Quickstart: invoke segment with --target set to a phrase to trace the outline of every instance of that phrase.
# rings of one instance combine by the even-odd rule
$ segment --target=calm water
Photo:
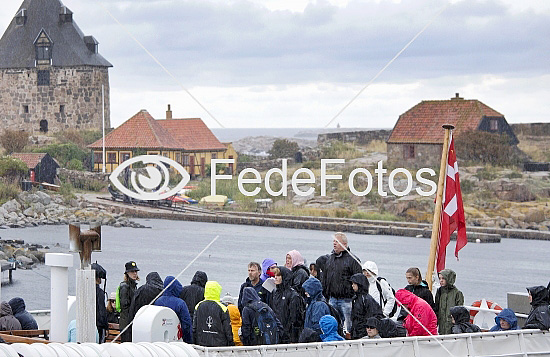
[[[284,263],[286,252],[293,249],[299,250],[309,262],[332,250],[331,232],[248,226],[158,220],[136,220],[153,228],[147,229],[103,227],[102,252],[93,253],[93,261],[97,260],[108,271],[107,290],[114,291],[122,278],[124,263],[129,260],[135,260],[141,270],[140,275],[143,283],[148,272],[157,271],[163,277],[178,274],[217,234],[220,238],[181,276],[180,281],[185,285],[189,283],[195,271],[199,269],[207,272],[209,279],[219,281],[224,291],[236,296],[240,285],[247,277],[247,263],[252,260],[260,262],[267,257],[271,257],[280,263]],[[525,291],[526,286],[548,284],[550,266],[547,253],[550,248],[550,242],[506,239],[499,244],[469,244],[460,252],[460,262],[454,258],[454,241],[449,247],[447,265],[458,273],[457,286],[463,291],[467,304],[484,297],[506,306],[506,291]],[[418,266],[425,272],[429,247],[429,239],[386,236],[374,236],[349,234],[350,247],[363,261],[372,260],[378,264],[380,275],[386,277],[396,290],[406,285],[405,272],[409,266]],[[15,284],[1,287],[2,301],[19,295],[24,298],[29,309],[49,308],[50,268],[42,265],[33,270],[18,270],[14,272]],[[1,230],[0,235],[3,239],[23,239],[27,242],[53,246],[58,242],[63,250],[68,250],[68,228],[64,226],[45,226],[33,228]],[[75,294],[75,272],[73,267],[70,271],[69,294]],[[76,267],[78,263],[76,253],[74,261]]]

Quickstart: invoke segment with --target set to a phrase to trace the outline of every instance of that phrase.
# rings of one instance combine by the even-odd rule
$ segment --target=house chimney
[[[459,93],[455,93],[455,97],[451,98],[451,100],[463,100],[463,98],[459,96]]]
[[[168,104],[168,108],[166,112],[166,119],[172,119],[172,113],[170,104]]]

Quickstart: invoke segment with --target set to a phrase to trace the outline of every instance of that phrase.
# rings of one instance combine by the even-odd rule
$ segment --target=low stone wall
[[[537,136],[550,136],[550,123],[523,123],[521,124],[510,124],[510,126],[516,135]]]
[[[70,170],[63,168],[58,168],[57,174],[61,182],[67,182],[71,183],[73,187],[86,190],[98,192],[106,188],[109,182],[109,174],[105,173],[84,171]]]
[[[350,132],[339,132],[333,133],[319,134],[317,140],[318,144],[322,144],[327,143],[331,141],[341,141],[347,143],[353,143],[363,145],[368,145],[371,141],[376,140],[380,140],[385,142],[389,137],[392,130],[381,129],[381,130],[356,131]]]

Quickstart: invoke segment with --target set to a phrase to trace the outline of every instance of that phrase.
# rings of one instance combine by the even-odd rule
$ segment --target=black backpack
[[[337,331],[340,336],[344,337],[343,327],[343,323],[338,310],[336,309],[331,305],[325,301],[325,304],[329,307],[330,313],[330,315],[334,317],[336,320],[338,324],[338,329]]]
[[[279,344],[279,333],[277,324],[277,320],[267,305],[263,305],[258,308],[254,307],[253,308],[256,313],[256,325],[254,328],[254,333],[257,345],[264,345]]]
[[[382,302],[381,306],[382,308],[383,309],[387,302],[388,301],[383,298],[382,288],[380,282],[382,279],[386,281],[387,282],[386,278],[381,277],[377,277],[376,281],[376,285],[380,295],[380,302]],[[393,308],[389,316],[390,318],[394,316],[397,310],[398,305],[396,300],[393,307]],[[394,296],[395,298],[395,291],[392,286],[388,283],[391,289]]]

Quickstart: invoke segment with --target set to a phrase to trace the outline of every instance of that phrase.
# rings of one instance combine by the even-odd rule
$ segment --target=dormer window
[[[34,42],[36,54],[36,65],[51,65],[52,55],[52,51],[53,43],[43,28],[40,33]]]
[[[72,23],[73,21],[73,12],[65,6],[62,6],[60,9],[59,19],[60,23]]]
[[[96,39],[92,36],[85,36],[84,39],[84,41],[89,51],[95,54],[99,53],[98,52],[98,43]]]
[[[20,9],[16,15],[15,18],[17,27],[18,26],[22,26],[26,24],[27,14],[27,13],[26,9]]]

